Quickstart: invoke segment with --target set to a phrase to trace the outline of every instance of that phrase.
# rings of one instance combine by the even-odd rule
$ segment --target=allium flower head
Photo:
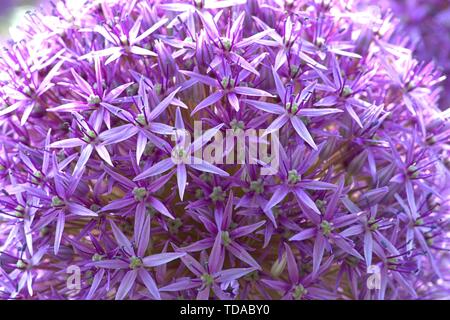
[[[195,0],[191,1],[126,0],[76,1],[62,0],[28,13],[0,55],[0,297],[7,299],[427,299],[449,298],[450,111],[437,104],[444,77],[432,62],[424,62],[414,54],[415,47],[388,10],[368,15],[364,1]]]

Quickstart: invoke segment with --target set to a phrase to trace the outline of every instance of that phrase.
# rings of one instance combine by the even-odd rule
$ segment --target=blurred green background
[[[26,11],[31,9],[35,7],[36,0],[0,0],[0,36],[4,37],[9,35],[9,27],[18,23],[20,19]]]

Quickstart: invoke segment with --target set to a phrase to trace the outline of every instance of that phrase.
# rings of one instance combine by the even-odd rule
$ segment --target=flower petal
[[[273,95],[263,90],[247,87],[235,87],[234,89],[234,93],[235,92],[242,95],[260,97],[274,97]]]
[[[177,165],[177,182],[180,199],[183,200],[185,188],[186,187],[187,179],[186,167],[184,164],[181,164]]]
[[[132,270],[127,272],[120,282],[120,284],[115,297],[116,300],[123,300],[127,295],[131,289],[134,284],[138,274],[138,270]]]
[[[142,259],[144,266],[149,267],[154,267],[166,264],[170,262],[186,255],[186,253],[182,252],[176,252],[172,253],[163,253],[151,255],[146,257]]]
[[[295,116],[294,116],[290,118],[291,122],[292,125],[299,136],[306,142],[315,150],[317,150],[317,147],[313,139],[305,125],[302,120]]]
[[[326,115],[338,113],[342,113],[343,111],[339,109],[333,108],[305,108],[298,111],[297,116],[314,117],[322,116]]]
[[[157,287],[156,283],[148,271],[142,268],[139,268],[139,277],[142,281],[148,290],[151,295],[157,300],[161,300],[161,298],[158,287]]]
[[[244,276],[258,269],[251,267],[253,268],[237,268],[229,269],[217,272],[215,275],[217,276],[217,282],[221,283],[226,282],[231,282],[231,281],[239,279]]]
[[[222,91],[217,91],[206,98],[197,105],[191,113],[191,117],[193,115],[204,108],[205,108],[215,103],[220,100],[223,96],[224,95]]]
[[[84,141],[78,138],[68,138],[70,139],[66,139],[54,142],[49,145],[50,148],[72,148],[81,146],[86,144]]]
[[[283,114],[285,113],[285,109],[279,105],[267,102],[256,100],[242,99],[241,101],[246,103],[262,111],[274,114]]]
[[[97,217],[98,215],[98,214],[87,208],[79,204],[73,203],[74,202],[69,202],[67,205],[71,213],[77,215],[82,216]]]
[[[128,239],[123,233],[112,220],[110,222],[111,228],[118,245],[127,252],[127,254],[131,256],[135,256],[136,254],[135,253],[132,245]]]
[[[173,158],[166,158],[157,163],[149,168],[145,170],[134,178],[133,181],[136,181],[160,174],[167,171],[173,167],[175,166],[175,164],[172,159]]]
[[[194,164],[189,164],[189,166],[195,169],[200,171],[205,172],[216,174],[222,176],[229,176],[229,173],[207,162],[200,159],[194,158]]]
[[[316,275],[321,263],[323,256],[325,248],[325,244],[326,240],[321,232],[317,232],[316,237],[314,244],[313,251],[313,270],[311,274]]]

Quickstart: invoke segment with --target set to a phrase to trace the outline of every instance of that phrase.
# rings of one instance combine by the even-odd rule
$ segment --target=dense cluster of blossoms
[[[28,299],[418,299],[449,297],[449,237],[449,110],[438,110],[438,85],[444,78],[431,64],[417,61],[408,47],[409,39],[395,31],[399,28],[390,15],[361,10],[346,1],[221,0],[167,1],[138,0],[59,1],[28,14],[0,56],[0,298]],[[174,154],[182,158],[213,143],[215,134],[227,130],[260,129],[279,134],[279,168],[273,175],[261,175],[265,161],[230,164],[213,163],[203,160],[186,163],[174,161]],[[193,132],[194,121],[202,121],[203,134],[185,148],[176,147],[174,136],[181,128]]]

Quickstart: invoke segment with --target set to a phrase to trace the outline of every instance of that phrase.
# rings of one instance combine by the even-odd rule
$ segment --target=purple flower
[[[406,4],[375,7],[373,1],[289,1],[255,0],[130,1],[122,0],[74,2],[62,0],[26,15],[13,38],[0,53],[0,299],[255,299],[440,299],[450,297],[449,251],[450,173],[450,116],[441,87],[445,80],[445,53],[433,62],[420,51],[429,46],[431,35],[412,33],[411,21],[431,22],[444,52],[449,44],[433,17],[445,17],[449,8],[436,0],[407,8],[406,26],[391,14]]]
[[[233,201],[233,195],[231,192],[226,205],[222,212],[214,212],[215,224],[206,218],[201,218],[201,219],[205,226],[211,234],[203,239],[193,243],[186,247],[180,248],[183,250],[189,252],[193,252],[211,248],[211,254],[209,263],[209,267],[213,269],[223,266],[225,258],[225,251],[229,252],[231,256],[242,261],[252,267],[257,269],[261,269],[257,261],[247,252],[245,248],[240,245],[238,239],[245,236],[249,235],[254,232],[263,225],[264,225],[265,221],[261,221],[250,225],[241,226],[231,230],[231,226],[234,222],[232,221]]]
[[[162,253],[145,256],[148,246],[150,238],[150,217],[145,217],[141,225],[136,226],[142,231],[135,230],[134,243],[137,244],[137,250],[122,232],[115,223],[111,221],[111,228],[118,245],[119,255],[115,259],[107,260],[100,259],[100,261],[94,262],[91,265],[99,268],[121,270],[126,270],[116,294],[116,300],[121,300],[125,298],[133,287],[138,278],[145,286],[154,299],[161,299],[156,283],[146,267],[157,267],[184,256],[186,253]]]
[[[186,167],[188,166],[196,170],[217,174],[223,176],[227,176],[228,173],[205,161],[190,155],[194,152],[194,153],[212,138],[222,125],[221,125],[207,131],[193,142],[187,146],[182,142],[178,143],[177,146],[170,150],[171,157],[160,161],[144,171],[135,177],[137,181],[163,173],[175,167],[176,167],[177,179],[179,194],[182,201],[187,181],[187,172]],[[179,107],[176,113],[175,125],[176,129],[184,130],[185,128]],[[185,136],[180,138],[184,140]]]
[[[221,267],[213,263],[214,259],[214,256],[209,256],[207,264],[205,262],[206,268],[200,263],[187,253],[181,259],[190,272],[194,274],[197,278],[189,279],[183,279],[160,289],[162,291],[180,291],[186,288],[190,289],[194,287],[197,291],[196,300],[206,300],[210,297],[211,289],[217,297],[223,300],[228,300],[230,296],[222,290],[226,289],[226,285],[250,273],[256,269],[254,268],[235,268],[223,270]]]

